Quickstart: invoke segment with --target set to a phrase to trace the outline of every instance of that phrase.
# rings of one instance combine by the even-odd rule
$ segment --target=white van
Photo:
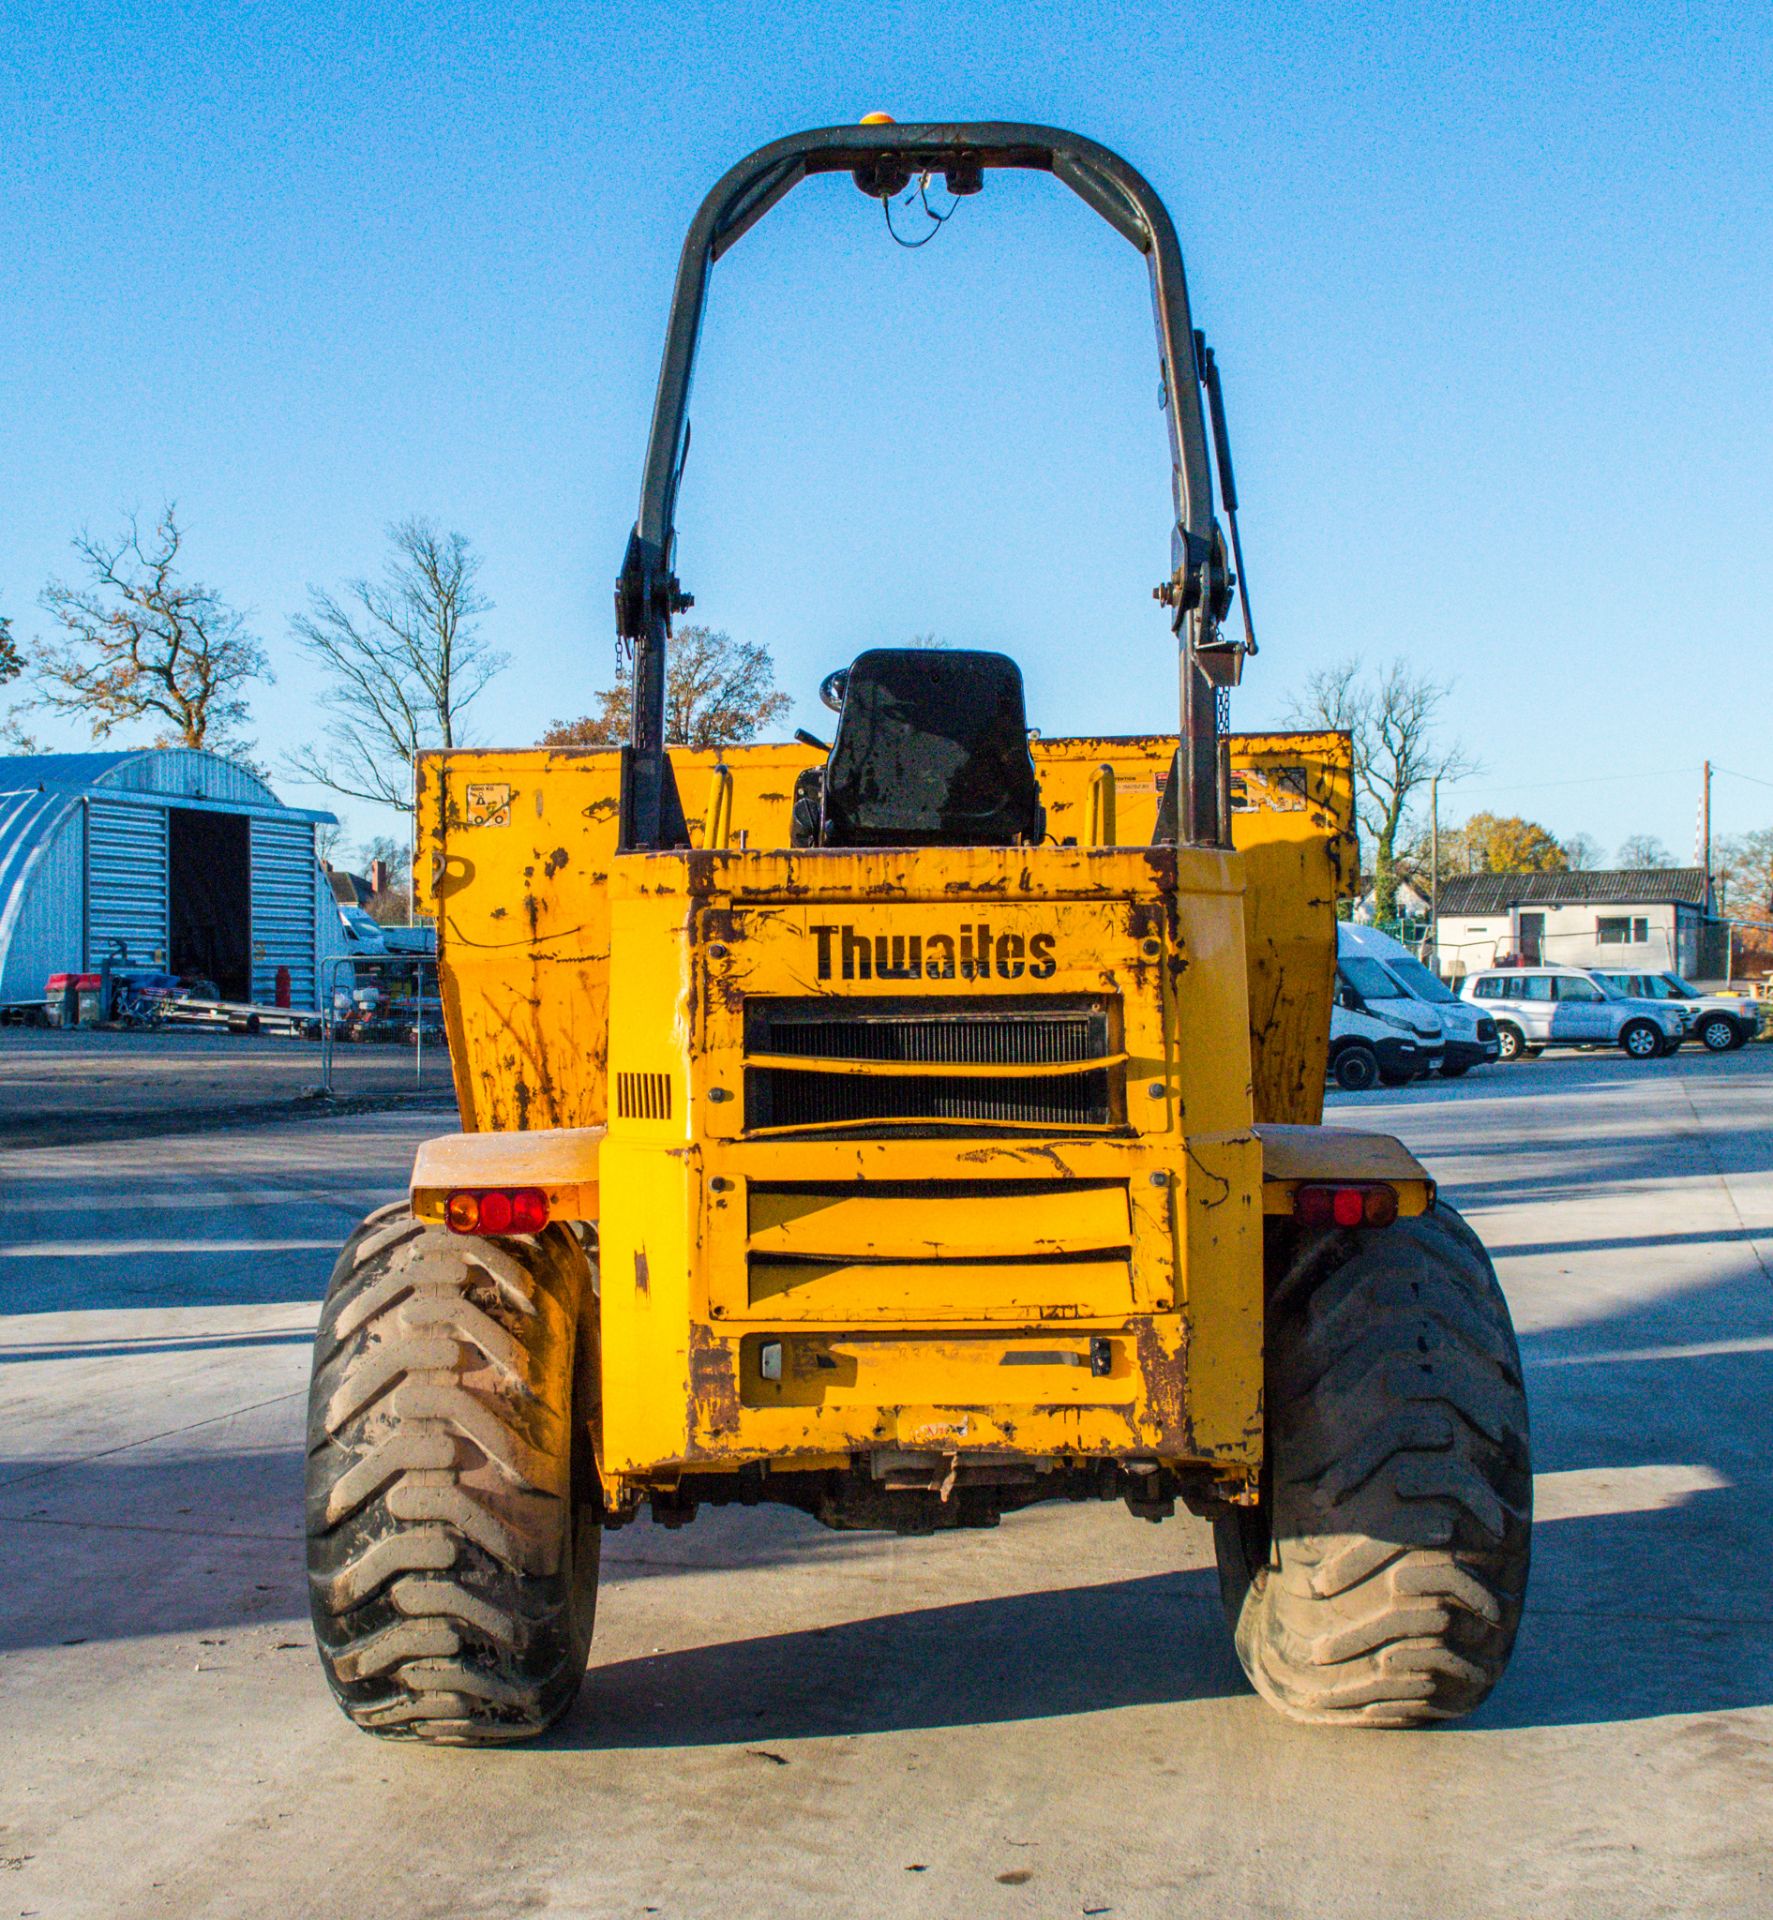
[[[1362,1056],[1370,1058],[1382,1083],[1396,1087],[1441,1068],[1445,1057],[1445,1032],[1436,1008],[1404,990],[1382,962],[1358,949],[1347,937],[1364,930],[1339,926],[1337,983],[1331,1023],[1331,1071],[1344,1088],[1371,1083],[1348,1075],[1372,1071]]]
[[[1460,1077],[1474,1066],[1499,1060],[1500,1036],[1494,1018],[1453,993],[1397,939],[1373,928],[1343,922],[1338,929],[1338,960],[1357,955],[1378,962],[1403,992],[1433,1009],[1444,1037],[1444,1054],[1439,1070],[1443,1077]]]
[[[1329,1074],[1346,1091],[1366,1091],[1377,1083],[1396,1088],[1434,1071],[1441,1057],[1441,1040],[1430,1041],[1396,1020],[1362,1011],[1350,1004],[1354,992],[1339,985],[1331,1012]]]

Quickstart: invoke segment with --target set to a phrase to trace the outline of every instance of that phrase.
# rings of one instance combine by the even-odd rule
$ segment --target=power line
[[[1773,782],[1760,777],[1743,774],[1731,769],[1722,768],[1714,762],[1713,767],[1714,772],[1722,772],[1733,778],[1741,779],[1753,784],[1773,788]]]
[[[1663,778],[1690,777],[1696,769],[1690,766],[1664,770],[1644,771],[1634,770],[1611,775],[1589,776],[1553,781],[1518,783],[1500,783],[1469,788],[1463,780],[1458,783],[1468,794],[1508,794],[1621,781],[1639,781]]]

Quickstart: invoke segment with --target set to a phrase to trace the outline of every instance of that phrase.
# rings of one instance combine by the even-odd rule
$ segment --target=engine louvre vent
[[[747,1010],[746,1130],[752,1131],[833,1127],[944,1125],[1106,1129],[1119,1118],[1121,1073],[1112,1038],[1112,1002],[1053,997],[1038,999],[811,1001],[753,1001]]]
[[[672,1112],[671,1078],[668,1074],[656,1072],[619,1072],[616,1076],[617,1116],[622,1119],[669,1120]]]

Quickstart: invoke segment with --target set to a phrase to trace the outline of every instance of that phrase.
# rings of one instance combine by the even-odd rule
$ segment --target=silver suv
[[[1486,970],[1469,975],[1461,985],[1461,996],[1482,1005],[1495,1019],[1504,1063],[1540,1053],[1546,1045],[1581,1047],[1617,1046],[1635,1059],[1650,1059],[1679,1048],[1686,1029],[1677,1005],[1627,996],[1576,967],[1542,966]]]
[[[1718,1052],[1736,1049],[1756,1037],[1759,1015],[1755,1002],[1736,995],[1702,995],[1673,972],[1647,973],[1620,972],[1597,968],[1588,970],[1596,979],[1618,991],[1637,998],[1672,1003],[1682,1012],[1687,1037],[1698,1039],[1709,1051]]]

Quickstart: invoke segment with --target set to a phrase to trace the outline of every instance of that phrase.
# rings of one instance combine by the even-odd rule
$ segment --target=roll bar
[[[639,513],[616,588],[617,633],[635,647],[632,728],[623,789],[622,845],[633,850],[663,846],[668,807],[664,731],[666,654],[672,616],[694,604],[673,573],[676,499],[688,437],[688,402],[711,265],[801,181],[818,174],[849,173],[865,192],[888,199],[921,173],[943,173],[955,194],[978,191],[984,170],[1011,168],[1051,172],[1147,257],[1171,449],[1175,517],[1171,576],[1157,589],[1180,639],[1181,839],[1215,845],[1221,838],[1214,687],[1235,683],[1245,648],[1219,638],[1233,583],[1215,513],[1208,435],[1201,404],[1202,365],[1189,312],[1182,257],[1173,224],[1158,195],[1135,169],[1108,148],[1069,132],[1028,123],[861,124],[808,131],[766,144],[730,170],[705,198],[686,236],[678,270],[647,452]]]

